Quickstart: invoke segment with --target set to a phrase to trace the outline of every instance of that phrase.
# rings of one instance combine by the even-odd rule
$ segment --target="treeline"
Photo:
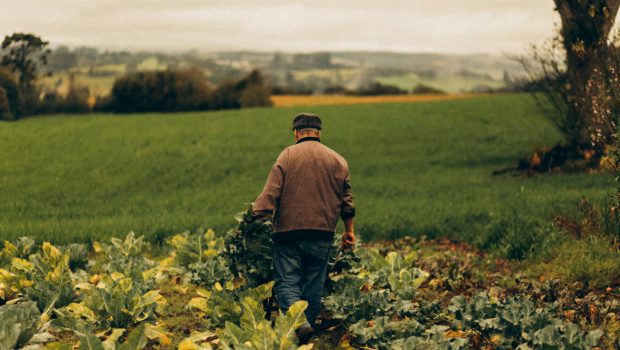
[[[267,106],[272,106],[270,90],[266,84],[266,80],[259,70],[254,70],[242,79],[234,81],[226,81],[215,87],[210,85],[204,73],[198,69],[189,69],[185,70],[172,70],[149,72],[140,72],[130,73],[116,79],[110,95],[97,100],[93,110],[100,111],[122,113],[195,111]]]
[[[74,76],[70,75],[68,87],[64,93],[58,92],[58,86],[45,89],[40,88],[40,73],[47,65],[51,51],[46,48],[48,43],[31,34],[17,33],[6,37],[2,43],[0,66],[0,120],[14,120],[30,115],[60,113],[87,113],[93,111],[121,113],[193,111],[251,107],[272,105],[270,89],[264,76],[259,70],[254,70],[240,79],[223,81],[217,85],[211,84],[203,70],[198,68],[184,69],[170,69],[163,71],[153,71],[131,72],[117,78],[108,96],[94,98],[87,87],[78,84]]]
[[[36,100],[30,99],[26,106],[14,77],[6,71],[0,71],[0,120],[15,120],[24,116],[63,113],[111,112],[118,113],[197,111],[242,108],[272,105],[270,90],[261,71],[255,70],[242,79],[226,81],[217,86],[211,85],[202,71],[198,69],[188,69],[184,70],[173,70],[130,73],[116,79],[111,92],[108,96],[92,98],[89,89],[76,83],[75,79],[71,76],[67,93],[62,94],[55,90],[39,92],[40,97]]]

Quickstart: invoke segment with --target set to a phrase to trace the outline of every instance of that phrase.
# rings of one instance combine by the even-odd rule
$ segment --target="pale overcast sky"
[[[521,51],[530,43],[552,36],[559,18],[553,10],[553,0],[324,0],[302,1],[270,0],[179,0],[173,1],[153,0],[2,0],[0,30],[2,36],[15,32],[33,32],[56,45],[63,44],[73,46],[82,45],[113,49],[197,50],[202,51],[233,50],[290,51],[379,50],[417,52],[496,53]]]

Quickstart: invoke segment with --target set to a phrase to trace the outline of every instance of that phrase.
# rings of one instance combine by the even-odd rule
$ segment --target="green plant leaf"
[[[132,331],[129,335],[126,340],[117,350],[140,350],[144,348],[147,344],[147,340],[145,326],[142,324]]]
[[[604,333],[602,329],[595,329],[597,330],[590,331],[586,336],[586,345],[593,347],[597,346],[600,341],[600,340]]]
[[[240,323],[241,328],[248,331],[256,330],[261,321],[265,319],[264,318],[265,312],[263,308],[262,303],[250,297],[246,297],[243,301],[244,312],[241,318]]]
[[[102,342],[101,341],[96,335],[92,334],[87,334],[81,337],[80,338],[80,345],[79,350],[105,350],[105,349]]]
[[[233,345],[238,345],[244,343],[247,339],[243,329],[231,322],[227,321],[226,320],[224,330],[219,334],[223,335],[226,340]]]
[[[14,304],[0,306],[0,348],[5,349],[9,349],[20,348],[28,342],[37,331],[39,318],[40,314],[35,302],[29,302]]]
[[[292,341],[296,338],[295,334],[295,330],[307,322],[307,320],[304,312],[308,305],[307,301],[300,300],[294,303],[288,310],[285,315],[279,316],[276,320],[275,327],[275,331],[280,338],[284,337]]]
[[[581,338],[581,332],[579,328],[580,327],[573,323],[569,323],[571,324],[566,325],[564,337],[568,343],[569,344],[577,344],[578,342]]]
[[[257,326],[256,331],[252,335],[250,340],[252,345],[252,349],[257,350],[271,350],[276,349],[276,343],[277,337],[275,332],[271,327],[269,322],[263,319]]]

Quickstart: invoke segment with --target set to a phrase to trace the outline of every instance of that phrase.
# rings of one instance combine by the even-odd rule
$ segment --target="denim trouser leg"
[[[308,307],[305,312],[308,322],[313,325],[320,311],[323,289],[327,271],[327,265],[332,241],[320,240],[302,240],[292,242],[274,243],[273,255],[274,267],[274,294],[281,310],[285,313],[295,301],[304,300],[308,301]]]

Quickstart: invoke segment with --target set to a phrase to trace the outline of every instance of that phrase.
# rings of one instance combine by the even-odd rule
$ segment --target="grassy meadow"
[[[492,171],[515,165],[518,158],[528,155],[534,146],[553,146],[560,137],[543,118],[527,95],[500,95],[434,102],[366,104],[335,106],[291,107],[169,114],[58,116],[34,118],[0,125],[0,239],[29,235],[59,243],[122,236],[131,230],[157,241],[174,232],[201,226],[222,231],[234,225],[233,215],[241,210],[259,194],[272,164],[281,150],[293,143],[290,122],[297,112],[312,112],[324,116],[323,142],[347,158],[351,169],[353,190],[358,208],[357,229],[363,239],[380,239],[411,235],[448,236],[475,235],[471,228],[495,217],[516,217],[537,220],[550,218],[554,213],[572,211],[583,195],[596,202],[604,200],[614,187],[608,174],[570,174],[542,175],[529,178],[508,175],[494,176]]]

